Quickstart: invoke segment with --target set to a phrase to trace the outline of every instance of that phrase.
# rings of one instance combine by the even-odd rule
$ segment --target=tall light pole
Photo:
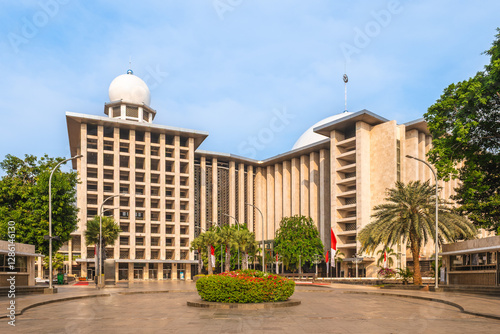
[[[421,159],[408,155],[405,156],[408,158],[413,159],[421,162],[425,164],[432,172],[434,176],[435,180],[435,288],[437,292],[438,286],[439,273],[438,268],[438,180],[437,175],[435,171],[429,163]]]
[[[98,282],[98,286],[99,288],[99,283],[101,283],[102,277],[102,251],[103,253],[102,244],[102,222],[103,206],[107,201],[113,198],[125,195],[126,194],[118,194],[107,197],[101,204],[100,207],[100,212],[99,219],[100,217],[99,237],[99,251],[98,255],[99,259],[99,271]]]
[[[260,209],[254,205],[249,203],[245,203],[245,204],[253,207],[258,210],[261,216],[262,226],[262,246],[263,244],[262,253],[262,266],[263,272],[266,272],[265,261],[265,248],[264,229],[264,220],[263,215]]]
[[[239,223],[237,219],[234,217],[224,213],[222,214],[224,215],[231,218],[235,220],[236,223],[238,228],[238,232],[240,231],[239,227]],[[239,243],[238,244],[238,269],[240,269],[240,258]]]
[[[84,156],[82,155],[77,155],[75,156],[67,159],[60,162],[55,166],[51,172],[49,179],[49,236],[48,234],[49,242],[49,289],[53,289],[52,283],[53,279],[52,266],[52,238],[53,240],[52,233],[52,200],[51,183],[52,177],[55,171],[60,165],[65,163],[68,161],[82,157]]]

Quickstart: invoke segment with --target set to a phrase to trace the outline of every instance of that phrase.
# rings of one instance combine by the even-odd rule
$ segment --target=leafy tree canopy
[[[48,256],[49,250],[49,241],[43,239],[44,235],[48,235],[49,219],[49,179],[52,169],[65,158],[51,158],[46,155],[40,159],[32,155],[25,155],[24,160],[15,156],[7,155],[0,165],[5,174],[0,180],[0,239],[7,240],[7,226],[9,220],[16,221],[16,242],[35,245],[37,251]],[[58,170],[53,173],[52,182],[52,234],[59,237],[61,241],[53,240],[53,252],[57,251],[64,243],[70,239],[70,235],[77,227],[76,187],[78,180],[76,172],[62,172]]]
[[[102,243],[103,247],[113,245],[118,238],[121,231],[119,226],[112,217],[102,216]],[[85,239],[87,245],[99,244],[100,220],[100,216],[95,216],[93,219],[87,222],[87,228],[85,232]]]
[[[465,214],[478,226],[500,231],[500,112],[500,32],[491,48],[484,53],[490,56],[490,63],[473,77],[461,82],[449,85],[442,95],[424,116],[433,138],[433,147],[429,153],[429,158],[436,168],[441,178],[458,177],[461,184],[454,199],[458,202],[460,211]]]
[[[301,257],[301,263],[309,262],[312,265],[315,255],[322,255],[324,252],[324,248],[317,229],[313,221],[310,217],[301,216],[297,216],[283,218],[280,223],[280,227],[276,234],[275,243],[275,250],[283,260],[284,263],[287,268],[292,267],[297,269],[299,262],[299,254]]]

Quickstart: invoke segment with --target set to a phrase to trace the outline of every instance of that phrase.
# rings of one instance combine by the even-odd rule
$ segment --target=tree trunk
[[[414,235],[410,234],[411,249],[412,253],[414,266],[414,270],[413,283],[416,285],[422,285],[422,278],[420,268],[419,257],[420,249],[419,244],[417,239]]]
[[[225,272],[229,272],[230,271],[230,267],[231,253],[229,248],[226,248],[225,259]]]
[[[208,256],[208,274],[211,275],[213,274],[212,262],[211,251],[211,245],[209,245],[207,246]]]
[[[202,260],[201,251],[202,250],[198,249],[198,275],[201,275],[202,273],[203,262]]]
[[[243,262],[242,266],[243,270],[247,270],[248,268],[248,255],[245,251],[243,258]]]

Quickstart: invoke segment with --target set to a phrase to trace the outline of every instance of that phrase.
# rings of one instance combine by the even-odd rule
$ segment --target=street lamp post
[[[60,162],[55,166],[51,172],[49,179],[49,236],[48,234],[49,242],[49,289],[53,289],[52,283],[53,279],[52,266],[52,238],[53,240],[52,233],[52,201],[51,182],[53,174],[58,167],[62,164],[66,163],[68,161],[82,157],[84,156],[82,155],[77,155]]]
[[[116,194],[118,195],[113,195],[108,197],[101,203],[100,208],[100,212],[99,219],[100,217],[99,236],[99,251],[98,255],[99,259],[99,269],[98,288],[100,283],[101,284],[102,284],[101,279],[102,281],[102,252],[103,254],[102,245],[102,221],[103,207],[106,202],[110,199],[124,195],[122,194]]]
[[[262,251],[262,266],[263,272],[266,272],[265,261],[265,248],[264,229],[264,220],[263,215],[260,209],[254,205],[249,203],[245,203],[245,204],[253,207],[258,210],[261,216],[262,226],[262,246],[263,244]]]
[[[437,175],[435,171],[429,163],[421,159],[408,155],[405,156],[408,158],[413,159],[421,162],[425,164],[432,172],[434,176],[435,180],[435,288],[437,292],[438,286],[439,273],[438,268],[438,213],[438,180]]]
[[[224,213],[222,213],[226,216],[231,218],[235,220],[236,223],[238,228],[238,233],[240,229],[239,228],[239,224],[238,220],[234,217]],[[238,246],[238,269],[240,269],[240,258],[239,243]]]

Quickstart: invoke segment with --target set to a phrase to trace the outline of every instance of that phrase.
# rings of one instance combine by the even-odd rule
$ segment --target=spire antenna
[[[346,73],[346,68],[345,70],[345,74],[343,75],[343,79],[345,87],[345,108],[344,112],[347,112],[347,89],[348,77]]]

